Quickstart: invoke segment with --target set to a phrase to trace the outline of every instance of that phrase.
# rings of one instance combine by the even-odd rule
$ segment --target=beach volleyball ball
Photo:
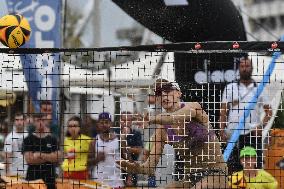
[[[10,48],[17,48],[23,45],[29,40],[31,32],[31,29],[28,21],[26,18],[19,14],[10,14],[3,16],[0,20],[0,40],[2,44]]]

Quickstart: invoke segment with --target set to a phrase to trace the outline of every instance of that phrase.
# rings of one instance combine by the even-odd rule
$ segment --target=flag
[[[6,0],[9,13],[17,13],[22,15],[29,20],[32,32],[30,39],[23,47],[28,48],[61,48],[61,12],[62,4],[60,0]],[[53,105],[53,123],[57,123],[57,104],[59,97],[58,93],[60,86],[60,60],[58,54],[20,54],[25,77],[25,82],[27,82],[29,93],[36,111],[39,112],[40,108],[40,100],[50,100]]]

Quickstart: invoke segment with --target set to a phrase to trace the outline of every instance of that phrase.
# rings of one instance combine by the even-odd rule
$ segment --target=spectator
[[[142,142],[142,137],[140,131],[133,129],[133,116],[131,112],[122,112],[121,115],[120,119],[121,131],[121,146],[122,158],[129,160],[132,162],[137,161],[142,150],[143,145]],[[126,186],[136,186],[137,184],[137,174],[126,174],[125,177]]]
[[[245,108],[248,104],[252,98],[257,92],[257,86],[256,82],[251,78],[253,69],[251,60],[247,57],[242,57],[240,61],[239,67],[240,79],[238,82],[231,83],[226,86],[223,93],[222,100],[220,115],[220,133],[222,141],[227,142],[233,133],[237,128],[240,120],[244,114]],[[228,161],[228,168],[229,174],[231,174],[242,169],[239,159],[240,150],[245,146],[252,146],[257,149],[258,159],[258,168],[262,167],[262,132],[263,128],[269,120],[272,113],[267,95],[264,92],[259,98],[256,106],[254,110],[250,110],[250,114],[245,121],[244,129],[240,131],[240,136],[237,144],[236,144]],[[265,112],[265,116],[261,121],[261,112],[263,108]]]
[[[57,138],[51,135],[47,126],[47,121],[43,118],[47,117],[43,114],[36,114],[34,116],[35,132],[24,139],[23,146],[23,153],[25,158],[28,165],[27,173],[26,178],[27,181],[41,179],[46,183],[47,189],[56,189],[56,179],[55,168],[57,163],[61,160],[62,156],[61,152],[59,151],[59,147],[58,143]]]
[[[89,137],[85,135],[81,134],[81,129],[82,125],[80,117],[74,116],[69,119],[67,123],[68,127],[65,140],[64,141],[64,157],[65,157],[63,162],[62,167],[64,174],[63,176],[64,178],[80,180],[88,179],[88,167],[87,162],[89,150],[92,139],[92,138]]]
[[[59,129],[57,125],[53,123],[53,119],[52,114],[53,113],[52,102],[48,100],[42,100],[40,104],[40,113],[45,114],[46,118],[45,119],[47,127],[51,134],[57,137],[59,136]],[[30,123],[28,128],[28,133],[30,134],[34,132],[35,130],[35,126],[31,123]]]
[[[251,147],[248,146],[243,148],[240,153],[240,161],[243,167],[243,170],[238,172],[234,173],[229,180],[232,188],[237,188],[256,189],[277,189],[278,184],[275,178],[263,169],[256,169],[257,161],[257,153],[255,149]]]
[[[124,186],[122,179],[120,178],[121,172],[116,166],[115,160],[121,158],[115,156],[120,155],[119,150],[119,141],[115,133],[111,130],[112,124],[111,120],[111,116],[108,112],[99,113],[99,117],[97,125],[97,130],[98,134],[95,140],[92,144],[93,146],[89,154],[89,165],[95,166],[92,172],[92,179],[98,180],[103,184],[105,184],[114,188],[118,188]]]
[[[24,138],[28,135],[25,133],[25,129],[24,118],[25,120],[23,113],[17,113],[16,112],[13,126],[13,130],[7,136],[5,140],[4,150],[5,154],[6,176],[15,176],[24,177],[26,172],[26,165],[23,154],[22,153],[22,146]]]

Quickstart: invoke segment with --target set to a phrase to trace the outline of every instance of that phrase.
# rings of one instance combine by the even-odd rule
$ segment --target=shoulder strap
[[[248,90],[244,95],[240,96],[240,101],[242,101],[247,95],[251,93],[253,89],[257,87],[257,85],[255,81],[253,79],[254,87],[252,90]],[[240,85],[240,81],[238,81],[237,86],[239,90]],[[232,103],[232,108],[234,106]],[[238,100],[238,102],[239,102],[239,101]]]
[[[253,80],[254,86],[255,87],[257,87],[257,82],[256,84],[255,80]],[[240,80],[238,80],[237,84],[239,87],[240,83]]]

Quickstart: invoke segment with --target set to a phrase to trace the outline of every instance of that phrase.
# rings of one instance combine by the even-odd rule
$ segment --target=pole
[[[232,152],[232,151],[238,140],[240,135],[240,131],[243,130],[246,118],[250,115],[250,111],[254,109],[258,100],[258,99],[265,87],[268,82],[270,82],[270,76],[274,70],[276,64],[276,60],[281,56],[281,52],[274,52],[272,56],[272,60],[267,69],[264,75],[262,80],[257,88],[257,92],[256,93],[250,101],[250,102],[246,103],[249,105],[246,105],[244,113],[240,120],[237,128],[233,133],[224,152],[224,158],[225,162],[227,162]],[[283,34],[280,41],[284,41],[284,36]]]
[[[92,21],[93,19],[93,28],[94,32],[93,45],[95,47],[100,47],[101,43],[101,12],[100,8],[101,0],[94,0],[93,6],[93,12],[94,10]]]

